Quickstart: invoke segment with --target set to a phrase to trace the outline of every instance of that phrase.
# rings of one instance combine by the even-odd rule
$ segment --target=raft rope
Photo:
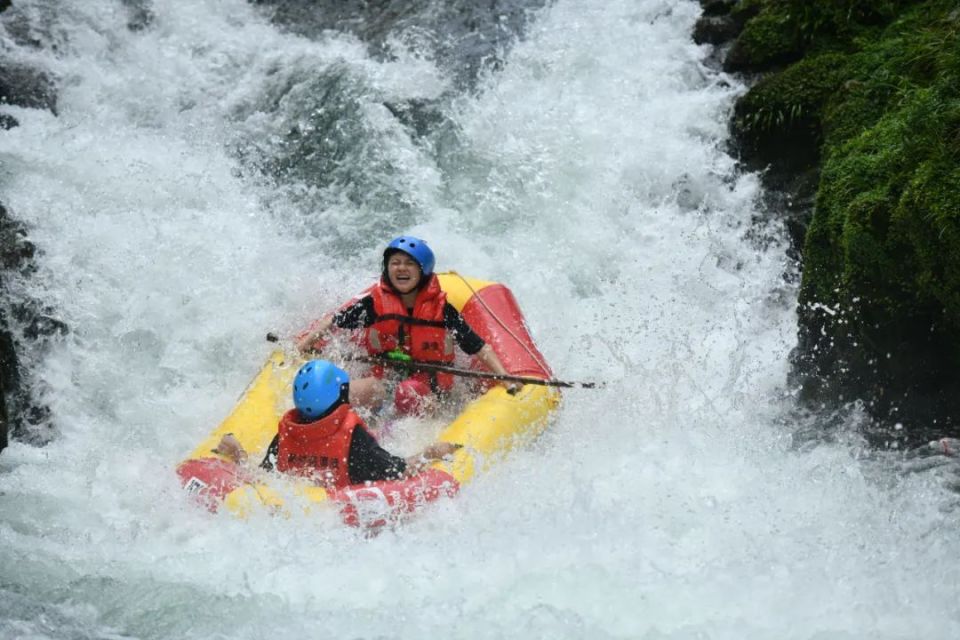
[[[528,354],[541,369],[544,375],[550,375],[548,367],[545,364],[527,344],[516,335],[490,308],[479,294],[466,279],[456,271],[450,271],[449,273],[458,277],[471,292],[481,305],[487,312]]]

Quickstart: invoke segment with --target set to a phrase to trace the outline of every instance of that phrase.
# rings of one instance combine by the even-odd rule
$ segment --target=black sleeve
[[[271,471],[275,468],[278,455],[279,432],[273,439],[268,447],[267,451],[263,460],[260,464],[260,468]]]
[[[372,325],[375,316],[372,297],[368,295],[335,313],[333,317],[333,325],[342,329],[359,329],[368,327]]]
[[[351,442],[348,461],[348,471],[351,483],[356,484],[371,481],[400,478],[406,469],[406,463],[404,459],[392,455],[381,447],[372,436],[362,427],[358,426],[354,430]]]
[[[450,303],[446,303],[444,310],[444,326],[447,330],[451,331],[454,338],[461,350],[468,355],[473,355],[480,351],[485,345],[484,341],[469,325],[458,311]]]

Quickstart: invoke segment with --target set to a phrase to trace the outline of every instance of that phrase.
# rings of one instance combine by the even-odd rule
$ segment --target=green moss
[[[824,164],[814,218],[809,229],[805,253],[804,298],[834,304],[861,297],[885,318],[912,314],[912,309],[942,308],[960,329],[960,166],[959,162],[960,102],[953,94],[955,88],[934,86],[901,92],[897,97],[897,108],[889,110],[875,123],[830,152]]]
[[[776,3],[795,22],[799,33],[805,42],[813,42],[819,39],[831,38],[852,40],[861,35],[872,27],[886,23],[896,15],[903,5],[910,4],[912,0],[781,0]]]
[[[850,76],[837,94],[833,95],[824,110],[823,127],[826,153],[831,153],[851,138],[874,126],[884,114],[899,109],[904,97],[921,88],[938,86],[944,88],[956,85],[960,78],[957,54],[957,20],[931,20],[928,6],[904,14],[888,27],[880,39],[862,42],[860,51],[849,56]]]
[[[804,59],[760,80],[737,104],[734,125],[742,142],[762,152],[789,153],[789,144],[820,143],[821,175],[814,215],[806,235],[801,301],[845,304],[857,299],[870,317],[894,318],[939,308],[960,329],[960,87],[960,9],[955,0],[759,0],[759,14],[748,22],[732,52],[758,69],[801,53]],[[749,4],[756,12],[757,0]]]
[[[901,237],[912,266],[912,281],[918,297],[935,301],[944,309],[946,319],[955,331],[960,329],[960,165],[955,159],[941,156],[921,163],[916,169],[893,217],[893,225]]]
[[[891,140],[898,137],[894,131],[888,131],[882,136],[873,133],[863,136],[844,154],[836,154],[824,165],[816,205],[816,213],[809,229],[805,252],[805,277],[806,297],[831,304],[846,301],[850,296],[840,294],[854,290],[861,294],[869,293],[872,298],[889,297],[881,284],[890,280],[890,270],[896,268],[885,253],[890,215],[896,204],[897,195],[891,188],[889,176],[898,172],[899,157]],[[873,277],[878,272],[886,273],[883,277]]]
[[[862,398],[878,424],[909,421],[917,439],[947,434],[960,435],[960,108],[960,5],[954,0],[768,0],[790,14],[797,28],[806,58],[776,76],[765,79],[738,103],[737,116],[781,110],[798,101],[809,106],[804,126],[819,137],[820,176],[812,219],[806,231],[799,309],[798,352],[794,361],[803,399],[819,403]],[[770,140],[789,132],[778,120],[752,116],[757,123],[767,125]],[[770,144],[756,151],[773,151],[779,162],[790,166],[790,153],[782,137],[779,145]],[[816,78],[816,69],[830,68],[822,60],[831,60],[837,72]],[[880,427],[881,442],[889,437]]]
[[[860,61],[863,56],[853,56],[850,64],[851,76],[838,86],[838,91],[829,97],[824,107],[820,124],[824,141],[824,151],[826,155],[839,148],[847,141],[858,136],[877,123],[886,111],[891,100],[897,92],[896,87],[883,81],[881,77],[870,78],[868,82],[863,77],[864,66]]]
[[[846,56],[829,53],[805,59],[780,73],[770,75],[758,82],[737,105],[736,126],[742,131],[756,135],[773,134],[799,128],[807,130],[815,136],[819,130],[823,110],[830,96],[835,93],[849,75]]]
[[[762,4],[758,14],[747,22],[734,44],[727,57],[727,66],[733,68],[742,68],[765,69],[798,59],[802,53],[801,38],[795,22],[788,13],[781,10],[776,3],[767,2]]]

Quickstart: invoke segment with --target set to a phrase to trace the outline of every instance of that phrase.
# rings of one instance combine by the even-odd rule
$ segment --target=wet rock
[[[55,81],[47,72],[24,65],[8,61],[0,61],[0,103],[5,103],[27,108],[47,109],[56,114],[57,110],[57,90]]]
[[[33,261],[36,251],[34,245],[28,240],[25,228],[20,224],[10,218],[5,208],[0,203],[0,266],[4,271],[11,270],[16,270],[24,274],[31,272],[33,268]]]
[[[9,332],[0,329],[0,452],[9,444],[9,434],[12,430],[9,411],[7,405],[6,398],[8,394],[8,387],[13,387],[16,370],[15,352]],[[0,318],[1,324],[4,318]]]
[[[4,35],[17,46],[36,49],[47,49],[55,53],[59,53],[67,48],[70,36],[57,19],[57,13],[63,10],[60,2],[46,1],[25,3],[21,2],[11,3],[11,7],[2,14]]]
[[[807,163],[802,156],[797,156],[792,169],[780,164],[771,164],[765,169],[763,176],[764,192],[762,198],[764,210],[777,217],[784,223],[788,241],[787,256],[795,264],[800,264],[807,230],[811,220],[819,181],[819,166],[815,163]],[[791,282],[797,280],[796,273],[789,274]]]
[[[50,411],[43,401],[41,386],[29,364],[38,362],[38,357],[52,337],[66,333],[67,326],[55,317],[51,309],[41,302],[24,295],[20,284],[35,271],[36,248],[29,240],[24,226],[10,217],[5,207],[0,204],[0,450],[13,437],[40,444],[47,441],[51,434]]]
[[[792,357],[791,388],[799,388],[803,405],[826,412],[853,402],[860,403],[870,418],[859,430],[874,446],[902,448],[940,437],[960,435],[960,311],[960,241],[955,212],[960,209],[957,162],[960,157],[960,119],[956,114],[958,49],[941,45],[956,36],[956,6],[946,0],[855,2],[843,7],[825,0],[755,0],[760,12],[746,24],[724,62],[725,69],[748,73],[753,86],[736,104],[731,124],[735,151],[746,169],[763,171],[767,211],[785,220],[791,239],[791,256],[802,259],[802,281],[798,311],[798,346]]]
[[[724,43],[736,37],[742,27],[734,18],[728,15],[714,16],[709,16],[705,15],[699,19],[695,25],[693,35],[693,39],[696,44],[711,44],[715,45]]]
[[[803,52],[801,35],[794,21],[785,18],[777,11],[765,8],[758,10],[754,8],[736,15],[743,21],[743,25],[724,61],[724,69],[729,72],[753,72],[770,70],[798,60]]]
[[[414,99],[400,102],[388,102],[383,104],[394,117],[412,131],[415,136],[423,137],[436,130],[448,123],[448,119],[440,107],[435,101],[419,100]]]
[[[390,37],[409,37],[430,47],[439,64],[451,72],[459,89],[473,88],[483,68],[497,68],[502,61],[501,57],[524,32],[530,19],[530,12],[545,5],[547,0],[491,0],[480,3],[473,0],[452,0],[445,2],[430,0],[251,0],[268,12],[273,22],[293,32],[309,37],[317,37],[325,31],[334,30],[353,34],[369,45],[373,55],[390,56],[388,41]]]
[[[823,113],[828,101],[846,79],[842,56],[828,54],[805,60],[779,73],[769,74],[757,80],[751,90],[736,102],[731,127],[737,155],[745,170],[761,172],[765,190],[764,199],[767,211],[781,219],[787,225],[790,241],[790,258],[800,260],[819,185],[821,148],[823,141]]]
[[[124,6],[127,8],[129,17],[127,24],[127,28],[135,32],[147,29],[155,21],[155,15],[152,10],[152,4],[151,0],[121,0]]]
[[[716,16],[729,15],[740,2],[740,0],[701,0],[701,4],[704,16]]]
[[[703,11],[694,28],[693,35],[694,43],[720,45],[734,41],[742,31],[748,20],[759,12],[759,6],[753,0],[701,0]]]
[[[719,45],[733,41],[740,34],[748,20],[757,14],[759,9],[754,2],[745,2],[741,0],[700,0],[704,10],[694,27],[693,38],[695,43]]]
[[[911,316],[892,317],[879,311],[874,304],[861,299],[830,305],[814,301],[802,290],[798,313],[798,344],[791,356],[791,386],[800,389],[799,401],[807,406],[831,408],[858,399],[871,419],[860,429],[871,445],[883,448],[905,448],[945,436],[960,434],[960,374],[950,366],[954,349],[948,335],[936,329],[939,323],[919,309]]]

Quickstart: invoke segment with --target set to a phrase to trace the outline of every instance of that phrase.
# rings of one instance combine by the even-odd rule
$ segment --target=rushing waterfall
[[[41,65],[59,80],[58,112],[0,105],[20,126],[0,132],[0,199],[29,228],[39,270],[23,284],[71,328],[39,364],[57,436],[44,448],[15,442],[0,455],[0,638],[960,638],[959,570],[950,560],[959,520],[938,473],[902,474],[891,459],[862,459],[856,441],[792,446],[796,425],[787,383],[789,349],[795,344],[795,292],[781,230],[758,209],[758,179],[739,172],[725,149],[732,100],[744,90],[708,65],[688,36],[701,6],[687,0],[557,1],[532,13],[524,36],[467,85],[428,44],[446,37],[408,25],[372,51],[354,34],[326,31],[307,37],[271,22],[268,10],[243,0],[158,0],[144,7],[114,0],[18,0],[1,16],[6,54]],[[330,518],[209,515],[187,501],[172,470],[188,451],[226,415],[270,349],[262,337],[269,330],[289,334],[367,285],[387,239],[402,231],[430,239],[441,268],[508,283],[521,304],[542,353],[562,378],[606,381],[604,389],[572,390],[543,438],[416,520],[368,540]],[[129,29],[131,4],[149,16]]]

